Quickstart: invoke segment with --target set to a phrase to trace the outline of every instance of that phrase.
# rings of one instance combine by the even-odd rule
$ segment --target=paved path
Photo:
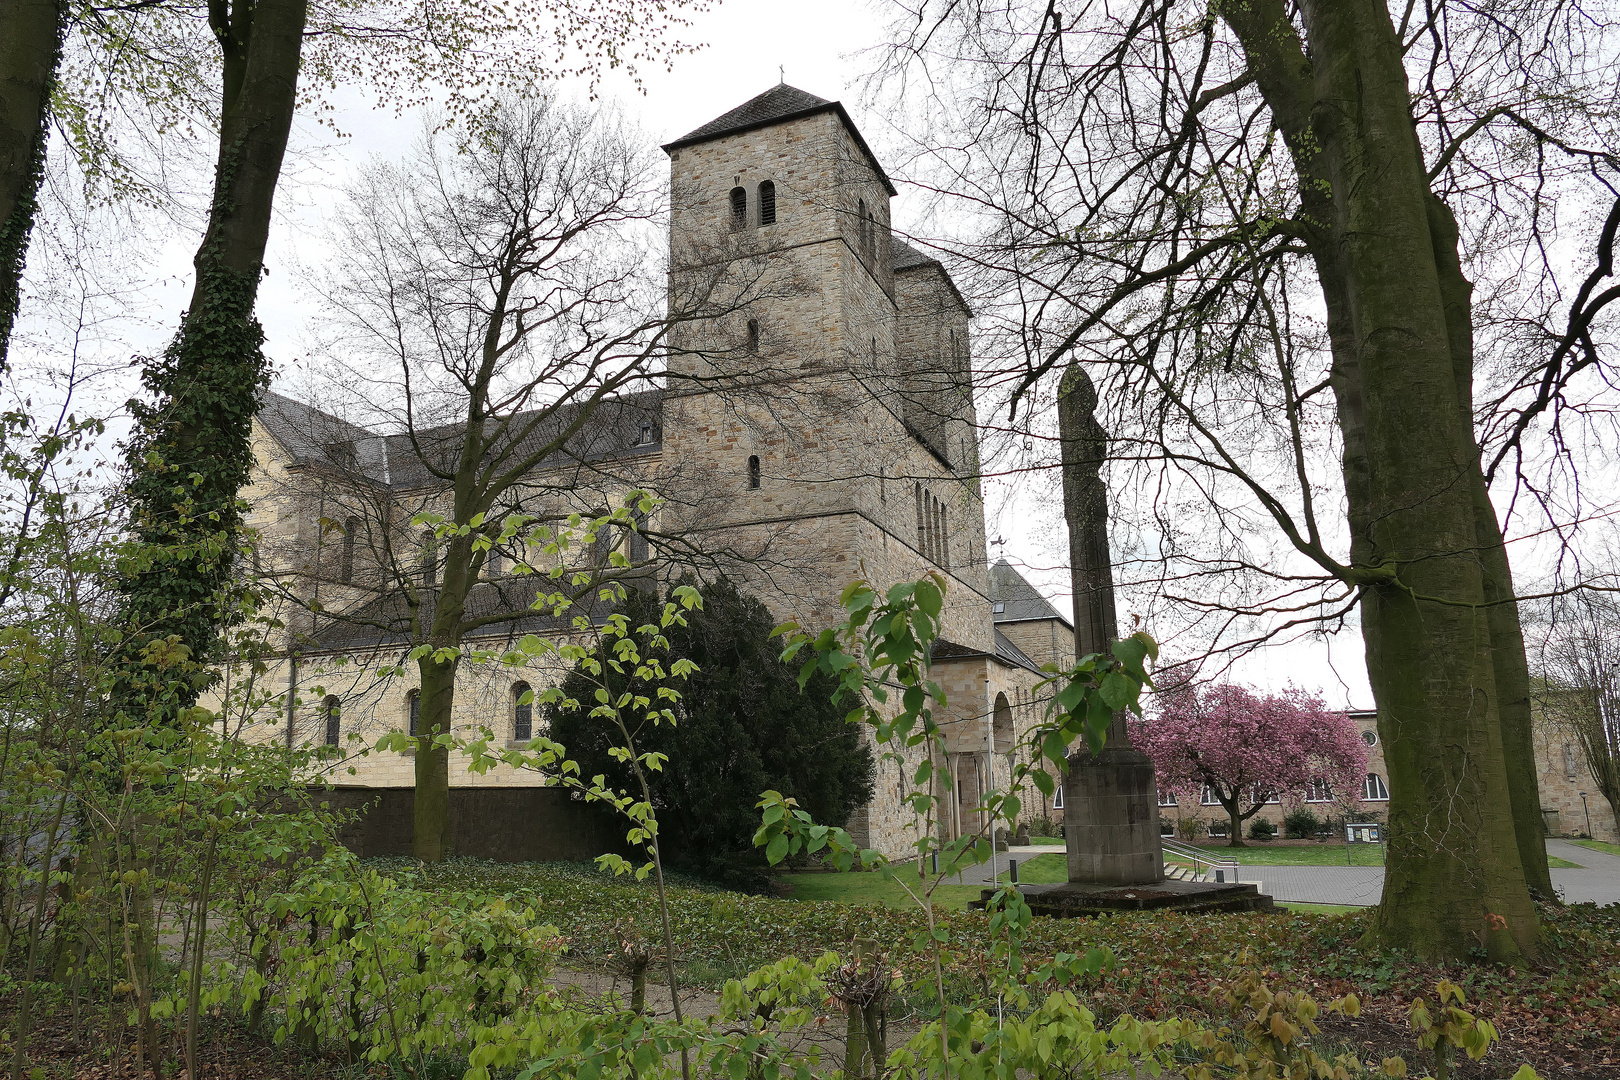
[[[1382,867],[1244,865],[1239,868],[1239,881],[1260,883],[1262,891],[1279,901],[1360,906],[1374,906],[1381,896],[1384,874]],[[1580,869],[1552,869],[1551,874],[1554,886],[1566,902],[1620,903],[1620,857],[1559,840],[1547,840],[1548,854],[1581,865]],[[1048,847],[1014,848],[996,857],[996,874],[1005,882],[1010,858],[1023,863],[1041,854],[1064,852],[1062,848]],[[971,868],[950,882],[963,884],[987,884],[991,879],[991,864]]]

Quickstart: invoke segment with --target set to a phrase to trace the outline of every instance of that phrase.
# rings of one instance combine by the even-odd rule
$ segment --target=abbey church
[[[892,183],[842,105],[781,84],[664,146],[671,167],[670,301],[714,285],[716,266],[731,273],[732,303],[709,302],[713,317],[684,319],[671,333],[665,378],[598,408],[562,455],[536,468],[533,483],[588,513],[625,490],[647,489],[661,500],[647,538],[630,535],[623,552],[630,563],[666,580],[683,572],[726,572],[781,617],[814,628],[838,619],[838,593],[859,576],[880,588],[936,570],[948,580],[944,632],[932,669],[950,696],[948,771],[956,778],[957,801],[941,827],[951,834],[978,830],[968,811],[988,785],[1004,781],[1017,738],[1038,717],[1032,694],[1044,662],[1071,660],[1071,624],[1004,562],[989,564],[971,380],[970,311],[941,263],[890,235]],[[391,526],[386,553],[340,511],[320,476],[359,476],[384,522],[406,520],[442,499],[444,484],[421,460],[435,437],[454,445],[457,428],[411,434],[367,430],[312,405],[269,393],[255,425],[257,468],[245,494],[262,537],[262,568],[299,599],[284,652],[261,678],[288,703],[273,722],[253,721],[258,738],[371,746],[387,731],[409,729],[418,703],[406,591],[414,565],[431,566],[431,541],[407,552]],[[518,702],[523,690],[552,683],[562,672],[467,665],[458,679],[453,724],[470,735],[486,725],[514,744],[536,733],[534,711]],[[517,633],[568,631],[539,618],[497,619],[503,608],[526,610],[536,581],[510,573],[523,553],[492,551],[467,604],[490,615],[488,647]],[[912,839],[899,765],[883,763],[872,802],[849,826],[861,844],[898,852]],[[407,788],[414,782],[411,754],[373,751],[332,772],[342,785]],[[534,785],[536,777],[511,773],[472,774],[451,758],[450,785]],[[407,568],[390,578],[383,563]]]

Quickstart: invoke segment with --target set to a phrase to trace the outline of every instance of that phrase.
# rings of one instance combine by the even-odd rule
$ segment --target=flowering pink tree
[[[1320,698],[1295,688],[1262,696],[1238,686],[1181,684],[1156,695],[1156,707],[1146,717],[1133,723],[1132,741],[1153,759],[1159,792],[1172,792],[1180,799],[1197,799],[1206,785],[1231,819],[1231,846],[1242,846],[1242,825],[1270,801],[1301,802],[1313,794],[1339,799],[1356,798],[1364,779],[1369,750],[1346,712],[1330,710]]]

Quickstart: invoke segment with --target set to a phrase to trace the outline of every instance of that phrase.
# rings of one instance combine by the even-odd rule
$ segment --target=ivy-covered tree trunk
[[[1504,750],[1502,689],[1511,685],[1511,663],[1499,681],[1497,653],[1508,647],[1506,625],[1494,626],[1488,603],[1508,583],[1489,569],[1490,538],[1480,536],[1479,459],[1463,384],[1471,385],[1471,344],[1465,370],[1453,329],[1467,282],[1448,277],[1430,214],[1433,199],[1413,125],[1399,41],[1384,6],[1371,0],[1305,0],[1299,8],[1310,48],[1307,55],[1279,0],[1256,0],[1221,12],[1239,36],[1258,83],[1294,155],[1308,223],[1303,236],[1316,261],[1329,314],[1356,585],[1362,586],[1362,633],[1391,777],[1390,842],[1384,894],[1373,933],[1381,941],[1429,956],[1459,957],[1480,946],[1495,960],[1518,961],[1538,950],[1539,928],[1527,885]]]
[[[67,8],[66,0],[7,0],[0,4],[0,372],[8,367],[8,344],[19,307],[21,278],[44,172],[51,92],[61,55]]]
[[[207,663],[229,614],[222,592],[229,581],[241,523],[237,492],[249,476],[251,421],[269,372],[261,349],[263,334],[254,312],[277,183],[294,112],[307,0],[239,0],[209,5],[210,26],[221,49],[223,75],[219,148],[209,226],[194,260],[198,274],[191,302],[170,348],[149,363],[142,379],[152,399],[135,407],[138,428],[127,449],[132,525],[140,544],[138,554],[126,564],[123,582],[126,622],[124,707],[145,714],[138,722],[163,721],[176,707],[191,704],[208,679]]]

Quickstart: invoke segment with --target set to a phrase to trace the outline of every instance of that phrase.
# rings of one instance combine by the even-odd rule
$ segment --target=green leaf
[[[1111,710],[1117,710],[1125,707],[1136,694],[1135,686],[1128,677],[1116,671],[1104,676],[1098,693]]]
[[[768,862],[772,865],[779,863],[787,855],[789,847],[789,837],[785,834],[779,834],[772,838],[767,848],[766,854]]]
[[[931,618],[938,619],[943,607],[943,596],[939,588],[932,582],[926,579],[916,583],[914,595],[919,608]]]

